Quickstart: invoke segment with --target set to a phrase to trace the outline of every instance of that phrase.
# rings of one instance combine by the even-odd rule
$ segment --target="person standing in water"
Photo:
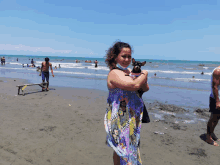
[[[1,58],[1,64],[4,65],[5,65],[5,57]]]
[[[51,68],[51,72],[53,77],[54,77],[52,66],[53,65],[49,62],[49,58],[47,57],[46,57],[44,62],[42,62],[41,71],[41,73],[39,75],[40,77],[42,73],[42,82],[45,82],[45,78],[46,78],[47,84],[47,88],[46,89],[48,92],[49,90],[48,86],[49,88],[49,66]],[[45,89],[46,88],[42,88],[42,91],[44,91]]]
[[[97,66],[98,62],[97,60],[93,63],[95,63],[95,68],[99,67]]]

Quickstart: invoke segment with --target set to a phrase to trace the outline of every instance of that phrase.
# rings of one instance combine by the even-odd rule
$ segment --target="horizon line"
[[[68,56],[53,56],[47,55],[49,56],[45,55],[46,56],[42,55],[15,55],[9,54],[11,55],[7,54],[0,54],[0,56],[4,56],[2,55],[7,56],[32,56],[47,57],[55,57],[72,58],[70,57],[79,58],[95,58],[106,59],[103,57],[82,57],[70,56],[72,57]],[[196,60],[173,60],[159,59],[152,59],[144,58],[146,59],[141,58],[137,58],[135,59],[145,60],[149,60],[164,61],[188,61],[201,62],[205,62],[203,61],[210,62],[220,62],[220,61],[210,61],[206,60],[202,61]]]

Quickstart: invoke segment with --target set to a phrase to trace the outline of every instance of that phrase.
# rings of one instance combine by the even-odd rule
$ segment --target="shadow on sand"
[[[27,91],[26,94],[24,91],[24,95],[22,94],[18,94],[24,96],[26,95],[38,93],[45,92],[43,93],[48,92],[51,90],[57,90],[54,88],[49,88],[49,91],[45,91],[47,90],[43,91],[41,90],[30,92]]]

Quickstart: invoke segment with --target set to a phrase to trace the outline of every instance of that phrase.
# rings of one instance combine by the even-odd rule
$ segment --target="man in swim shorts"
[[[220,102],[219,98],[220,82],[220,66],[219,66],[213,70],[211,77],[211,90],[209,106],[210,108],[209,112],[211,112],[211,115],[207,125],[207,133],[206,142],[210,144],[216,146],[220,146],[214,141],[219,141],[219,139],[215,136],[214,131],[215,128],[218,123],[218,122],[220,118]]]
[[[40,77],[42,73],[42,82],[45,82],[45,78],[46,78],[47,84],[47,88],[46,89],[48,92],[49,90],[48,86],[49,88],[49,66],[51,68],[51,72],[53,77],[54,77],[52,66],[53,65],[49,62],[49,58],[47,57],[46,57],[44,62],[42,62],[41,71],[41,73],[39,75]],[[42,88],[42,91],[44,91],[45,89],[46,88]]]

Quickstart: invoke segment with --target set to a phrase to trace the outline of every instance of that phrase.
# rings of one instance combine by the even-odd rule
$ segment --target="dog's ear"
[[[135,63],[135,59],[133,57],[132,59],[132,63]]]
[[[143,66],[147,63],[146,62],[147,61],[142,62],[142,66]]]

